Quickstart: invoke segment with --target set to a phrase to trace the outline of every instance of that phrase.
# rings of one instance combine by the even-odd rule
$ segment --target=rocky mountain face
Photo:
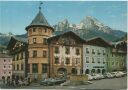
[[[99,37],[99,36],[105,39],[106,40],[110,41],[114,41],[124,36],[126,33],[119,30],[114,30],[108,26],[106,25],[105,25],[95,18],[91,16],[86,16],[80,23],[76,25],[74,24],[70,24],[66,18],[64,21],[60,22],[56,25],[52,26],[54,27],[56,31],[55,34],[59,34],[58,33],[60,34],[62,32],[68,31],[70,30],[74,32],[78,35],[84,39],[87,39],[95,37]]]
[[[78,24],[74,24],[68,23],[70,22],[66,19],[60,22],[56,25],[53,26],[55,30],[56,31],[52,34],[56,35],[61,34],[65,32],[72,31],[78,35],[82,38],[85,39],[89,39],[95,37],[99,37],[99,36],[103,38],[108,41],[118,41],[118,40],[126,35],[126,33],[119,30],[114,30],[108,26],[105,25],[99,21],[95,18],[90,16],[85,17],[82,21],[81,19],[81,22]],[[0,33],[0,46],[7,46],[9,41],[11,37],[12,36],[18,39],[19,40],[20,38],[23,42],[23,40],[26,41],[27,41],[27,34],[17,35],[13,35],[12,33],[4,34]]]

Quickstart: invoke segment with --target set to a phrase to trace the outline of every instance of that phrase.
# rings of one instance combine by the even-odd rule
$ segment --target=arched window
[[[106,72],[104,68],[102,71],[102,75],[103,74]]]
[[[91,73],[95,73],[95,69],[93,69],[92,68]]]
[[[102,71],[99,69],[97,69],[97,73],[100,73]]]

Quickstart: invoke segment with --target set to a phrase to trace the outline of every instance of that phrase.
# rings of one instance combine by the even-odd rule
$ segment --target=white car
[[[89,82],[91,80],[93,80],[93,76],[89,75],[91,74],[86,74],[88,77]]]
[[[110,73],[114,76],[112,77],[116,77],[117,73],[118,72],[112,72]]]
[[[102,79],[106,78],[101,74],[99,74],[101,79]]]
[[[119,77],[125,76],[125,73],[124,73],[120,71],[119,72],[118,71],[116,75],[117,79]]]
[[[101,78],[102,77],[98,74],[94,74],[93,76],[94,80],[100,80]]]
[[[105,74],[105,77],[108,78],[113,78],[115,76],[113,75],[112,74],[108,72],[108,73]]]

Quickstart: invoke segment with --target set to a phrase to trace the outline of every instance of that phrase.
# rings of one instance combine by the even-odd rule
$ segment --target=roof
[[[103,38],[100,37],[96,37],[86,40],[86,44],[95,44],[99,46],[104,46],[104,45],[107,45],[107,46],[112,46],[112,44],[111,43],[103,39]],[[98,41],[100,41],[98,42]],[[100,42],[100,43],[99,43]]]
[[[7,46],[7,49],[14,47],[12,46],[15,45],[16,42],[19,41],[23,43],[27,44],[27,40],[25,39],[18,38],[12,37],[11,38]]]
[[[49,38],[48,40],[49,44],[51,40],[52,41],[60,37],[65,35],[69,35],[72,36],[78,40],[84,42],[82,43],[87,42],[85,40],[81,38],[73,32],[72,31],[68,31],[68,32],[63,33],[56,36],[54,36]]]
[[[0,58],[12,58],[12,57],[6,54],[2,53],[0,53]]]
[[[39,9],[39,11],[36,16],[32,21],[30,25],[26,27],[26,31],[29,27],[36,26],[43,26],[51,28],[53,31],[53,29],[47,21],[41,11]]]

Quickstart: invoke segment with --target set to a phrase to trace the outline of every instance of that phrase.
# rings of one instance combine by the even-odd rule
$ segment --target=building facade
[[[99,73],[104,74],[107,70],[107,63],[106,65],[107,59],[107,49],[110,45],[105,41],[101,38],[97,37],[98,38],[94,38],[87,41],[86,42],[83,46],[83,74],[88,74]]]
[[[21,79],[28,77],[27,76],[28,68],[27,67],[28,63],[27,65],[28,56],[27,58],[28,55],[27,50],[27,42],[24,42],[25,40],[22,41],[17,39],[13,37],[11,37],[11,39],[7,47],[8,51],[9,49],[9,53],[12,57],[13,55],[12,66],[12,71],[13,69],[12,74],[12,78],[14,79],[18,79],[16,80]]]
[[[84,42],[84,40],[83,40],[75,34],[72,32],[68,32],[57,36],[52,37],[48,39],[49,47],[49,58],[50,72],[49,70],[50,74],[50,77],[55,77],[71,75],[73,74],[78,75],[82,74],[82,60],[83,62],[82,55],[83,57],[82,52],[83,46],[82,46]]]
[[[13,78],[12,77],[12,57],[6,54],[4,54],[0,53],[0,80],[5,80]]]
[[[26,27],[26,30],[28,34],[28,49],[29,55],[28,60],[29,70],[28,75],[30,76],[31,80],[39,80],[43,78],[47,78],[48,76],[48,51],[47,38],[51,37],[54,30],[53,29],[49,24],[43,15],[41,11],[41,8],[40,8],[38,13],[34,19],[29,26]]]
[[[126,70],[126,65],[127,67],[126,63],[127,65],[127,46],[126,42],[118,42],[113,44],[112,43],[112,48],[109,48],[108,51],[108,58],[107,59],[108,63],[107,64],[108,72],[117,71],[121,71]]]

